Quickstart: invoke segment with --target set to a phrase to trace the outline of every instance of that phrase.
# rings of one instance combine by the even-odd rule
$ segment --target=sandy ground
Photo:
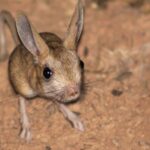
[[[20,120],[18,103],[18,99],[12,89],[8,80],[7,61],[0,63],[0,146],[0,150],[150,150],[150,66],[150,15],[149,11],[150,5],[146,5],[139,9],[135,8],[130,8],[126,3],[120,2],[109,2],[107,9],[98,8],[96,4],[88,4],[86,9],[84,34],[79,47],[79,54],[85,63],[85,71],[86,91],[80,102],[67,106],[72,110],[79,113],[85,125],[85,132],[80,132],[75,129],[65,120],[63,116],[56,108],[53,104],[38,98],[27,103],[28,112],[32,128],[33,138],[31,142],[27,143],[19,138],[20,126],[19,120]],[[8,10],[15,16],[18,11],[24,11],[28,16],[39,32],[44,31],[49,31],[57,34],[62,38],[67,26],[76,2],[72,0],[61,1],[57,0],[53,1],[49,0],[0,0],[0,10],[4,9]],[[8,31],[8,49],[11,54],[14,46],[10,33]]]

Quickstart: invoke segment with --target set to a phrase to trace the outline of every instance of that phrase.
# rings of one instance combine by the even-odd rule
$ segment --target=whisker
[[[48,89],[49,90],[45,92],[47,93],[56,93],[64,91],[61,89],[56,89],[54,88],[50,90]]]
[[[59,89],[53,89],[49,91],[47,91],[44,93],[49,95],[49,97],[50,97],[54,100],[61,100],[63,97],[63,90],[61,89],[57,90]]]
[[[104,81],[102,79],[100,80],[99,78],[98,80],[90,81],[86,81],[85,80],[84,85],[93,85],[100,84],[98,83]]]

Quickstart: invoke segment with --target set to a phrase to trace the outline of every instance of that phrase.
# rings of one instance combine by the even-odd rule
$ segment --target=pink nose
[[[68,89],[68,96],[77,96],[75,95],[79,94],[79,87],[77,86],[69,86]]]

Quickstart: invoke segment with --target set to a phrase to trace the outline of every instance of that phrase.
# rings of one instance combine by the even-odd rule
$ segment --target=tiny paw
[[[68,115],[68,119],[73,125],[73,127],[81,131],[84,131],[84,126],[82,122],[78,116],[72,112]]]
[[[81,131],[84,131],[84,126],[80,119],[78,118],[77,118],[73,120],[72,123],[74,127],[75,128]]]
[[[31,136],[30,128],[28,127],[24,127],[21,132],[20,136],[21,138],[26,140],[28,143],[32,138],[32,134]]]

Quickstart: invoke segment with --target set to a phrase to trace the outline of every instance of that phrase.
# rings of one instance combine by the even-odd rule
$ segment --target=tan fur
[[[21,42],[15,49],[11,55],[9,61],[9,74],[10,80],[16,92],[24,97],[28,98],[32,98],[36,96],[41,96],[55,100],[64,102],[73,100],[77,99],[80,95],[80,89],[82,82],[81,78],[82,74],[79,57],[78,57],[76,49],[82,32],[83,26],[83,7],[81,1],[79,0],[76,8],[70,23],[65,39],[61,40],[59,37],[54,34],[50,33],[43,33],[39,34],[35,29],[24,14],[19,14],[16,20],[16,24],[17,32]],[[44,68],[48,67],[53,72],[51,79],[46,79],[43,74]]]
[[[9,58],[8,72],[10,81],[16,92],[19,96],[22,130],[20,136],[28,141],[31,139],[32,135],[30,131],[30,125],[28,116],[26,110],[25,102],[26,98],[33,98],[36,96],[40,96],[55,101],[59,109],[64,115],[68,120],[72,122],[73,126],[83,132],[84,127],[81,121],[76,114],[67,109],[65,105],[59,102],[69,102],[75,100],[79,97],[81,92],[82,78],[82,74],[83,72],[81,63],[79,58],[77,54],[77,46],[83,27],[83,8],[80,0],[79,0],[71,22],[69,26],[67,34],[64,41],[59,38],[59,37],[54,34],[50,33],[43,33],[39,34],[35,29],[26,16],[22,14],[17,17],[16,22],[16,28],[14,24],[15,22],[14,20],[9,12],[1,13],[0,16],[0,32],[4,27],[4,22],[5,20],[9,26],[10,24],[10,29],[16,40],[16,47]],[[2,36],[0,36],[0,41],[3,49],[1,53],[0,52],[0,58],[5,58],[2,54],[6,54],[5,43],[5,38],[4,31],[2,31]]]
[[[48,33],[42,33],[41,35],[47,44],[49,48],[49,55],[42,60],[42,57],[39,64],[35,64],[34,62],[34,58],[32,55],[24,46],[20,45],[15,49],[10,57],[9,65],[10,79],[13,86],[16,91],[17,92],[23,96],[29,98],[36,96],[36,95],[48,97],[56,99],[63,101],[68,101],[66,100],[71,98],[67,97],[66,90],[67,86],[69,86],[73,84],[77,84],[80,89],[81,81],[81,70],[79,64],[79,59],[75,51],[71,51],[66,49],[63,45],[61,39],[56,36],[56,35]],[[44,77],[43,76],[43,70],[45,66],[46,65],[50,66],[48,67],[54,69],[54,76],[49,81],[45,81]],[[49,93],[49,91],[53,91],[51,90],[57,91],[57,97],[55,94]],[[60,92],[60,97],[59,95],[59,91],[62,91]]]

